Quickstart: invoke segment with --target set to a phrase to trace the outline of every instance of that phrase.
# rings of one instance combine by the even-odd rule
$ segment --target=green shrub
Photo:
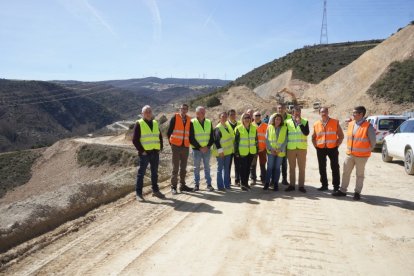
[[[208,107],[212,107],[220,105],[220,101],[218,97],[216,96],[211,96],[213,97],[209,97],[206,102],[206,106]]]
[[[96,167],[108,164],[112,166],[134,166],[136,162],[136,151],[103,145],[87,144],[80,147],[77,152],[77,161],[79,165],[91,167],[94,166]]]

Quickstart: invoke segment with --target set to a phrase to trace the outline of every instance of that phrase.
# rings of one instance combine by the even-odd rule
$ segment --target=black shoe
[[[332,196],[340,197],[341,196],[346,196],[346,193],[343,192],[339,190],[334,192],[333,191]]]
[[[235,181],[235,186],[240,187],[240,181]]]
[[[284,190],[287,192],[294,191],[295,189],[295,187],[291,185],[290,185]]]
[[[210,185],[208,185],[207,188],[210,192],[214,191],[214,188]]]
[[[183,192],[192,192],[193,190],[193,188],[191,188],[185,185],[183,185],[180,187],[180,191]]]
[[[241,186],[241,190],[245,191],[249,191],[249,190],[246,186],[242,185]]]
[[[316,190],[320,191],[324,191],[328,190],[328,187],[326,186],[322,186]]]
[[[356,200],[360,200],[360,193],[355,192],[354,195],[353,199]]]
[[[176,188],[171,188],[171,194],[173,195],[177,195],[178,193]]]
[[[285,179],[283,179],[281,183],[283,185],[290,185],[288,181]]]
[[[298,190],[303,193],[306,193],[306,189],[303,187],[299,187]]]
[[[334,192],[339,191],[339,187],[334,187],[334,191],[333,189]]]
[[[153,192],[152,195],[154,197],[156,197],[160,199],[164,199],[165,197],[166,196],[159,191],[155,191],[157,192]]]
[[[269,185],[270,184],[266,183],[263,188],[263,190],[268,190],[269,189]]]
[[[226,191],[226,189],[224,188],[218,188],[218,191]]]
[[[193,191],[199,191],[199,186],[197,185],[195,185],[193,189]]]

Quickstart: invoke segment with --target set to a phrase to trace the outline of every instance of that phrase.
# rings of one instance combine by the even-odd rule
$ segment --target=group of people
[[[234,109],[219,114],[219,123],[214,127],[212,121],[206,118],[206,109],[200,105],[196,109],[196,118],[191,118],[188,114],[188,104],[181,104],[179,111],[170,120],[167,134],[172,153],[171,193],[174,195],[178,193],[178,187],[181,192],[199,191],[200,187],[200,170],[202,161],[204,170],[204,177],[209,191],[214,191],[210,170],[210,159],[212,154],[217,160],[217,190],[224,191],[231,189],[231,170],[234,166],[235,185],[247,192],[257,181],[256,167],[259,162],[260,178],[264,190],[272,189],[278,192],[280,175],[282,178],[281,184],[287,186],[284,191],[289,192],[296,190],[296,166],[299,172],[298,183],[298,191],[305,193],[305,176],[306,160],[310,130],[308,120],[301,116],[301,107],[295,106],[291,115],[286,112],[286,106],[282,104],[277,105],[277,112],[265,121],[260,112],[249,109],[243,113],[238,121]],[[356,182],[354,199],[359,200],[363,185],[365,165],[375,145],[375,129],[365,120],[366,110],[364,106],[356,106],[353,111],[353,120],[348,124],[347,135],[347,147],[341,182],[338,149],[345,137],[338,120],[330,118],[328,108],[324,107],[319,109],[320,118],[313,126],[312,141],[317,153],[321,186],[318,190],[323,191],[329,190],[326,168],[328,156],[332,173],[333,196],[346,196],[352,170],[356,167]],[[145,201],[142,193],[144,176],[149,164],[151,168],[151,180],[153,196],[160,198],[166,198],[159,190],[158,179],[159,153],[163,148],[163,139],[158,123],[154,118],[151,107],[147,105],[142,108],[142,118],[138,120],[134,128],[133,143],[138,151],[139,163],[136,186],[136,197],[138,201]],[[186,185],[187,163],[191,146],[194,169],[194,188]],[[286,174],[289,166],[289,182]]]

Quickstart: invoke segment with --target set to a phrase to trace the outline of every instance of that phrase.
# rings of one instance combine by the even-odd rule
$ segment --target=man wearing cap
[[[142,108],[142,118],[136,122],[132,141],[138,152],[139,158],[139,166],[136,184],[136,199],[141,202],[144,202],[143,193],[143,179],[149,163],[151,170],[152,196],[162,199],[166,197],[159,191],[158,180],[159,153],[163,147],[163,139],[157,121],[153,119],[152,109],[148,104]]]
[[[171,118],[167,134],[172,151],[172,164],[173,166],[171,178],[171,191],[173,195],[177,194],[178,174],[179,172],[180,180],[180,191],[192,191],[193,189],[187,186],[185,182],[186,174],[186,170],[189,153],[190,140],[189,139],[191,119],[187,114],[188,110],[188,105],[183,103],[180,107],[180,112],[175,114],[175,116]]]

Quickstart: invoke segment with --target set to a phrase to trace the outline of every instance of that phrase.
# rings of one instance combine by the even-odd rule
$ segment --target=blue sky
[[[323,0],[282,1],[276,0],[258,0],[254,1],[238,0],[40,0],[0,0],[0,78],[48,80],[80,80],[87,81],[134,78],[153,76],[161,77],[234,79],[263,64],[304,46],[319,43],[323,8]],[[329,43],[380,38],[386,38],[414,19],[414,0],[328,0],[327,6],[328,24]]]

